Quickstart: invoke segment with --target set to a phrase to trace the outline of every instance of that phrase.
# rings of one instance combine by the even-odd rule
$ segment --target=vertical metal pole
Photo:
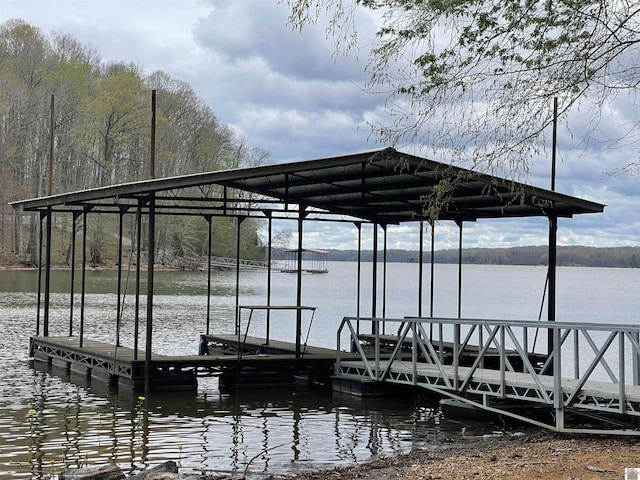
[[[422,318],[423,292],[423,240],[424,234],[423,225],[423,221],[419,221],[419,226],[420,230],[419,235],[419,251],[418,286],[418,317]]]
[[[457,221],[459,228],[459,237],[458,260],[458,319],[462,318],[461,310],[462,306],[462,262],[463,230],[463,221]]]
[[[156,97],[157,97],[155,88],[151,93],[152,94],[151,103],[151,111],[152,119],[151,117],[150,148],[150,178],[153,179],[155,178],[155,170],[156,130],[156,103],[157,105]]]
[[[141,256],[142,234],[141,230],[142,226],[142,203],[139,201],[136,214],[136,234],[137,238],[136,247],[136,279],[135,302],[134,327],[134,360],[138,360],[139,340],[140,301],[141,264]]]
[[[633,344],[631,345],[632,359],[632,383],[635,385],[640,385],[640,352],[635,348]],[[640,334],[637,332],[632,332],[631,335],[634,340],[635,340],[636,344],[640,343]]]
[[[430,258],[430,317],[434,317],[434,306],[435,276],[435,222],[431,222],[431,235]]]
[[[556,275],[557,253],[557,217],[553,216],[549,216],[549,260],[548,273],[549,277],[548,288],[548,321],[555,321],[556,315]],[[554,345],[554,339],[553,332],[548,332],[548,354],[550,355],[557,347],[559,350],[559,345]],[[554,358],[558,358],[556,355]]]
[[[377,317],[377,272],[378,250],[378,226],[377,222],[373,224],[373,255],[372,262],[373,260],[372,273],[372,305],[371,310],[373,319]],[[376,322],[372,322],[372,333],[377,333],[377,326]]]
[[[70,314],[69,319],[69,337],[73,336],[74,301],[75,291],[75,281],[76,259],[76,228],[77,220],[80,214],[76,210],[72,214],[72,236],[71,249],[70,282],[70,303],[69,310]]]
[[[383,234],[383,282],[382,289],[383,287],[382,310],[382,317],[386,319],[386,298],[387,290],[386,292],[387,269],[387,226],[382,224]],[[385,322],[383,322],[383,335],[385,332]]]
[[[211,290],[212,284],[211,280],[212,272],[212,238],[213,234],[212,221],[212,216],[210,215],[205,217],[208,224],[208,254],[207,277],[207,299],[206,322],[206,334],[209,335],[210,333],[211,309]]]
[[[553,358],[552,365],[554,380],[554,393],[553,397],[556,414],[556,429],[560,431],[564,430],[565,423],[564,414],[564,397],[562,387],[561,353],[560,342],[560,337],[561,337],[559,328],[552,326],[554,327],[549,329],[550,345],[554,345],[557,347],[552,351]]]
[[[44,337],[48,336],[49,330],[50,287],[51,265],[51,249],[52,227],[52,209],[48,206],[47,213],[46,248],[46,260],[45,283],[44,316]],[[50,107],[50,135],[49,150],[48,173],[48,195],[52,195],[53,187],[53,171],[54,149],[54,96],[51,94]]]
[[[355,225],[358,230],[358,242],[357,265],[357,299],[356,314],[357,318],[356,327],[356,331],[359,335],[360,331],[360,326],[361,304],[361,274],[362,260],[361,256],[362,248],[362,223],[356,223]]]
[[[271,213],[268,213],[268,241],[267,264],[267,306],[270,307],[271,305],[271,294],[272,272],[272,225],[273,221]],[[270,331],[270,318],[271,310],[267,308],[266,317],[266,345],[269,345]]]
[[[434,280],[435,258],[435,221],[430,221],[431,231],[430,262],[430,318],[434,318],[434,290],[435,284]],[[430,323],[430,337],[433,338],[433,323]],[[442,324],[440,323],[440,328],[442,328]],[[442,332],[440,332],[440,336],[442,336]]]
[[[51,268],[51,252],[52,230],[52,222],[53,214],[50,206],[47,210],[46,231],[46,239],[45,260],[46,264],[45,277],[44,310],[44,335],[46,338],[49,334],[49,321],[50,299]]]
[[[81,349],[83,346],[84,328],[85,306],[86,282],[86,272],[87,256],[86,252],[87,248],[87,221],[88,207],[84,206],[83,212],[82,246],[82,264],[81,287],[80,319],[79,336],[79,345]]]
[[[146,393],[152,392],[152,377],[153,373],[152,362],[153,315],[154,287],[155,240],[155,192],[151,192],[149,198],[149,215],[148,238],[148,251],[147,280],[147,301],[146,324],[145,361],[145,384],[144,388]]]
[[[235,304],[236,316],[235,320],[236,328],[236,335],[240,335],[240,328],[241,330],[240,321],[241,321],[239,309],[239,299],[240,277],[240,254],[241,241],[240,237],[241,233],[241,225],[244,219],[243,217],[236,217],[237,226],[236,227],[236,271],[235,294]]]
[[[297,254],[298,258],[297,267],[297,279],[296,302],[296,306],[299,307],[302,305],[302,281],[303,239],[303,221],[305,217],[305,212],[306,208],[301,205],[299,206],[298,231],[298,249]],[[302,316],[302,311],[298,307],[296,314],[296,359],[300,359],[301,349]]]
[[[117,262],[118,266],[117,275],[117,302],[116,325],[116,340],[115,344],[117,348],[120,346],[121,313],[122,311],[121,305],[122,297],[122,277],[123,233],[123,226],[124,212],[123,207],[120,207],[118,219],[119,220],[118,227],[118,239],[117,252],[118,258]]]
[[[39,228],[38,243],[38,278],[37,301],[36,331],[36,336],[40,336],[41,316],[42,290],[42,279],[43,257],[42,249],[43,247],[43,220],[45,215],[41,210],[38,213]]]
[[[619,372],[618,376],[619,388],[619,412],[622,416],[627,412],[626,392],[626,388],[625,355],[625,336],[623,331],[618,331],[618,337],[619,343],[618,347],[619,353]]]
[[[557,127],[558,105],[558,101],[557,97],[554,97],[553,108],[553,122],[552,145],[552,160],[551,183],[551,190],[555,192],[556,163],[557,137]]]
[[[152,364],[153,311],[154,279],[155,247],[155,192],[151,192],[149,196],[149,214],[148,239],[147,291],[146,333],[145,352],[145,363],[144,388],[146,393],[150,393],[152,389],[152,377],[153,373]],[[156,126],[156,90],[152,90],[151,107],[151,112],[152,116],[151,121],[150,156],[150,178],[155,179],[155,160]]]
[[[53,175],[54,153],[54,141],[55,119],[55,106],[54,95],[52,94],[50,98],[50,135],[49,150],[48,173],[48,195],[51,196],[53,192]]]
[[[557,217],[549,217],[549,250],[548,281],[548,321],[555,321],[556,293],[556,274],[557,252]],[[555,192],[556,161],[557,139],[557,118],[558,104],[557,97],[554,97],[553,108],[552,154],[551,183],[551,190]],[[560,346],[554,344],[554,337],[552,332],[548,331],[548,345],[547,349],[549,356],[556,345],[559,349]]]

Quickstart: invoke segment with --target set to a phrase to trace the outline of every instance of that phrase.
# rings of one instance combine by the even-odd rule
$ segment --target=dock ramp
[[[334,389],[345,392],[351,389],[350,382],[363,382],[370,386],[396,384],[418,387],[483,410],[556,431],[608,434],[639,435],[638,422],[640,415],[640,385],[638,369],[640,327],[628,325],[581,324],[575,323],[429,318],[380,319],[344,318],[338,333],[338,352]],[[345,342],[361,357],[357,361],[341,359],[340,353],[345,347]],[[357,329],[370,326],[373,333],[363,342]],[[393,332],[397,340],[390,343],[389,332]],[[546,354],[535,353],[535,349],[545,350]],[[375,390],[369,387],[368,392],[375,395]],[[548,349],[548,342],[555,347]]]

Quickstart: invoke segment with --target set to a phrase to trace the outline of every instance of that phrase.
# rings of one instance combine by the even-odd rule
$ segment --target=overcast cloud
[[[104,61],[134,62],[148,73],[161,69],[176,79],[188,82],[220,119],[247,137],[252,145],[269,151],[273,162],[312,159],[381,147],[371,139],[367,121],[384,117],[384,98],[364,92],[367,47],[375,32],[375,19],[363,12],[357,19],[361,48],[355,55],[333,57],[333,41],[326,38],[323,24],[296,33],[286,25],[287,9],[276,0],[209,1],[189,0],[112,0],[106,3],[87,0],[0,0],[0,23],[12,18],[22,19],[48,33],[55,31],[69,33],[82,42],[93,45]],[[616,138],[624,134],[624,126],[638,118],[633,104],[623,100],[602,113],[595,138],[587,144],[580,141],[585,129],[593,119],[593,112],[572,112],[566,123],[562,122],[559,137],[560,150],[556,187],[558,191],[606,204],[605,213],[561,221],[558,237],[560,245],[581,245],[604,246],[637,245],[640,231],[638,180],[608,174],[637,156],[636,147],[620,143],[617,148],[605,150],[598,140]],[[464,245],[485,247],[542,244],[547,243],[546,222],[542,219],[519,221],[496,221],[465,225]],[[309,224],[305,231],[305,247],[356,248],[357,230],[350,225],[340,226],[318,222]],[[413,225],[388,229],[389,248],[417,248],[418,227]],[[436,231],[437,249],[457,246],[458,231],[456,225],[441,221]],[[530,171],[530,183],[549,188],[549,161],[538,161]],[[370,247],[371,229],[364,229],[363,238]],[[295,231],[295,226],[285,223],[278,227]],[[435,160],[449,162],[448,158],[431,157]]]

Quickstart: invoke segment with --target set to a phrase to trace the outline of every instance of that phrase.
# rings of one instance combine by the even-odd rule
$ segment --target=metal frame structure
[[[371,224],[374,229],[374,250],[371,307],[372,316],[377,316],[378,250],[378,230],[384,231],[384,257],[386,261],[386,234],[388,225],[410,222],[419,222],[422,236],[423,222],[429,222],[431,229],[431,255],[433,260],[434,218],[424,206],[445,182],[451,185],[451,197],[438,208],[437,219],[455,221],[461,230],[464,222],[487,218],[545,217],[549,219],[550,231],[549,319],[554,320],[554,305],[555,233],[558,218],[603,211],[604,205],[520,183],[444,164],[389,148],[315,160],[269,165],[164,178],[146,180],[15,202],[11,204],[17,211],[36,212],[41,226],[39,287],[36,335],[48,336],[51,251],[53,215],[72,214],[74,230],[78,219],[82,218],[82,271],[80,301],[79,346],[83,343],[84,333],[87,227],[87,215],[114,214],[119,216],[119,237],[122,238],[122,220],[125,215],[135,215],[138,241],[136,248],[136,306],[134,359],[138,359],[138,327],[140,304],[142,216],[147,216],[148,265],[145,348],[146,382],[152,375],[153,306],[155,221],[157,215],[181,215],[200,216],[210,224],[215,216],[236,217],[238,233],[236,267],[239,271],[239,228],[244,219],[251,217],[269,220],[269,232],[274,219],[291,219],[297,221],[298,239],[298,262],[296,304],[301,307],[302,281],[303,222],[310,221],[352,222],[359,229],[359,251],[362,224]],[[75,300],[75,275],[71,276],[71,306]],[[74,311],[70,308],[69,335],[73,334]],[[360,315],[360,269],[358,275],[358,315]],[[299,310],[295,329],[300,333],[302,318]],[[116,319],[116,347],[119,343],[119,315]],[[72,251],[76,252],[76,236],[72,235]],[[207,333],[210,325],[210,306],[207,310]],[[422,287],[421,283],[418,312],[421,313]],[[269,263],[268,288],[270,292],[271,271]],[[433,297],[433,264],[432,260],[431,291]],[[210,289],[211,259],[208,263]],[[270,307],[270,293],[266,302]],[[385,308],[383,291],[383,316]]]
[[[337,378],[400,384],[420,387],[482,409],[555,431],[607,434],[639,435],[638,422],[640,415],[640,326],[607,324],[435,318],[380,319],[376,318],[344,318],[338,332]],[[371,331],[381,332],[380,324],[393,324],[397,333],[393,338],[375,333],[372,352],[364,349],[355,326],[363,321],[377,325]],[[536,356],[531,350],[532,337],[539,331],[547,331],[555,343],[550,356]],[[514,401],[547,408],[549,420],[541,420],[513,409]],[[359,361],[342,361],[340,355],[345,343],[354,346],[360,357]],[[425,327],[438,326],[431,335]],[[389,344],[394,347],[389,355]]]

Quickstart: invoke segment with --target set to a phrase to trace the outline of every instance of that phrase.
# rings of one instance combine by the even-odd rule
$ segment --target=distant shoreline
[[[574,246],[560,246],[557,250],[557,266],[566,266],[599,267],[620,268],[640,268],[640,247],[596,247]],[[462,264],[544,266],[548,265],[548,246],[530,246],[503,248],[462,248]],[[418,251],[395,249],[388,249],[386,253],[387,262],[418,263],[420,256]],[[456,248],[434,251],[434,264],[457,264],[459,252]],[[358,261],[358,250],[343,250],[325,249],[328,253],[327,257],[328,261]],[[361,255],[362,261],[367,262],[371,261],[373,257],[371,250],[362,250]],[[426,249],[423,253],[423,263],[430,263],[430,252]],[[383,256],[382,252],[378,252],[378,260],[382,261]]]
[[[617,268],[640,268],[640,246],[626,247],[606,247],[560,246],[557,251],[557,266]],[[462,263],[466,265],[494,265],[547,266],[548,246],[524,246],[522,247],[496,248],[462,248]],[[386,253],[387,263],[418,263],[421,254],[417,251],[398,249],[388,249]],[[328,261],[358,261],[358,250],[325,249]],[[434,251],[434,264],[458,264],[458,249],[448,249]],[[28,266],[17,259],[0,259],[0,270],[34,270],[38,267]],[[117,270],[117,263],[106,262],[97,266],[89,265],[88,270]],[[360,255],[363,262],[371,262],[373,257],[372,250],[362,250]],[[178,270],[178,267],[156,264],[154,270]],[[69,266],[61,263],[52,265],[53,270],[69,270]],[[423,253],[423,263],[429,264],[431,259],[430,251],[426,250]],[[378,251],[378,262],[383,261],[383,251]],[[274,249],[273,261],[278,261],[277,250]],[[146,271],[146,263],[141,268]]]

